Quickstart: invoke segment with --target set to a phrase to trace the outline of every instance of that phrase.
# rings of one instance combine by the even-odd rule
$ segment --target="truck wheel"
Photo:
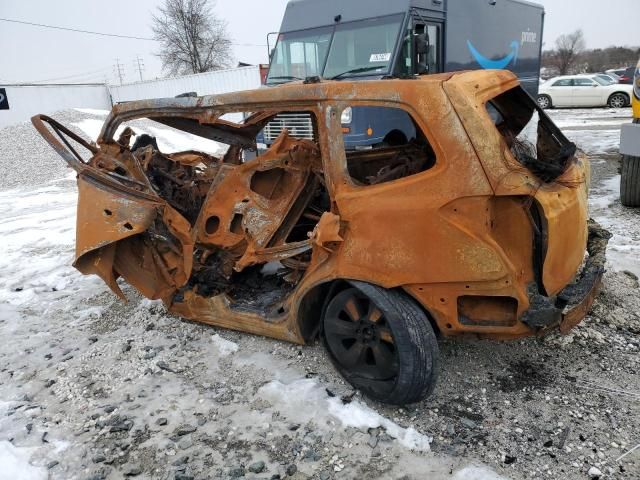
[[[552,108],[552,102],[551,98],[547,95],[539,95],[538,98],[538,105],[543,109],[548,109]]]
[[[631,207],[640,207],[640,157],[624,156],[622,158],[621,183],[621,202],[624,206]]]
[[[351,287],[341,291],[329,301],[323,317],[323,334],[324,342],[333,363],[345,379],[368,396],[383,403],[402,405],[417,402],[427,397],[434,389],[438,373],[439,351],[436,337],[428,318],[418,305],[401,291],[389,290],[363,282],[351,282]]]
[[[608,106],[612,108],[622,108],[626,107],[629,103],[629,98],[625,94],[621,93],[615,93],[609,98],[608,102]]]

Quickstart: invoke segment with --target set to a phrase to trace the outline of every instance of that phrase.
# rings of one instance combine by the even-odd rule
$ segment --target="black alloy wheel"
[[[352,282],[352,286],[341,291],[332,298],[325,309],[323,320],[323,337],[333,363],[347,381],[370,397],[385,403],[400,404],[414,403],[426,397],[433,389],[437,375],[438,353],[437,340],[427,317],[417,304],[402,292],[390,290],[361,282]]]

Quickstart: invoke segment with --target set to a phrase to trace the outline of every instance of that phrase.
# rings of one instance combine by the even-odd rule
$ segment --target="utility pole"
[[[134,69],[135,67],[138,71],[141,83],[143,81],[142,70],[143,72],[145,65],[144,67],[143,59],[138,55],[136,55],[136,59],[134,63]]]
[[[119,59],[117,57],[116,62],[114,66],[114,71],[116,75],[119,79],[121,86],[123,83],[124,71],[124,67],[123,65],[119,63]]]

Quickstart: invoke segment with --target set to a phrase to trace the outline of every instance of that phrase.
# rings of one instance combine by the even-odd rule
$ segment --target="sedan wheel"
[[[622,94],[615,94],[610,97],[608,104],[610,108],[623,108],[627,106],[628,102],[628,100],[626,96]]]
[[[546,95],[539,95],[538,98],[538,105],[543,109],[547,109],[551,108],[552,103],[550,97]]]
[[[422,310],[402,292],[388,290],[361,282],[353,282],[354,286],[341,291],[329,302],[323,317],[323,334],[326,347],[334,364],[346,380],[372,398],[382,402],[401,405],[416,402],[426,397],[434,388],[437,375],[438,349],[436,338],[428,319]]]

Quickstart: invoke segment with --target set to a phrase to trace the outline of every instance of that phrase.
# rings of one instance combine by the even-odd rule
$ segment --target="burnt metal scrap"
[[[46,115],[33,117],[34,126],[78,174],[79,197],[75,267],[83,273],[99,275],[119,297],[125,298],[117,281],[122,278],[149,298],[162,300],[171,312],[196,321],[302,343],[336,326],[328,316],[351,319],[328,344],[339,364],[353,354],[351,374],[369,381],[349,380],[378,398],[400,403],[427,395],[426,386],[413,396],[384,397],[371,383],[380,372],[402,378],[398,358],[404,354],[396,333],[403,322],[421,315],[446,335],[472,334],[492,338],[515,338],[543,333],[557,327],[566,332],[586,316],[601,283],[608,234],[587,222],[588,162],[521,89],[516,78],[508,72],[471,72],[428,76],[417,81],[319,82],[213,96],[132,102],[115,106],[94,146]],[[370,150],[344,151],[339,113],[346,107],[371,104],[405,110],[416,125],[416,137],[399,144],[386,144]],[[215,156],[195,150],[163,153],[154,138],[127,127],[114,139],[119,125],[141,118],[227,145],[225,153]],[[259,150],[256,137],[280,112],[303,112],[313,118],[313,139],[298,138],[285,128],[266,150]],[[522,131],[537,118],[536,142],[521,141]],[[248,112],[240,123],[226,120],[225,113]],[[424,382],[435,382],[435,375],[425,374]],[[80,155],[78,146],[89,152],[89,159]],[[396,316],[391,305],[404,305]]]

